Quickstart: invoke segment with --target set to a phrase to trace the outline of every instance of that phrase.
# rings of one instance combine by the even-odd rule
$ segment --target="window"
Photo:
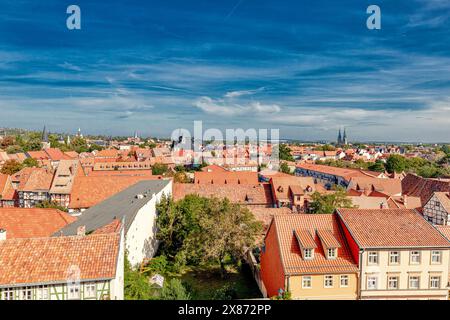
[[[378,253],[376,252],[369,252],[368,255],[368,264],[374,265],[378,264]]]
[[[304,258],[305,260],[309,260],[313,259],[313,249],[307,248],[309,249],[304,249]]]
[[[430,279],[430,289],[439,289],[440,287],[441,277],[439,276],[431,276]]]
[[[23,287],[21,290],[21,299],[24,300],[32,300],[32,288],[30,287]]]
[[[39,285],[37,289],[37,299],[40,300],[48,300],[49,298],[49,290],[48,286],[44,285]]]
[[[312,288],[312,280],[311,276],[303,276],[302,279],[302,288]]]
[[[6,288],[1,290],[1,299],[4,300],[13,300],[15,299],[14,294],[14,289],[10,288]]]
[[[340,278],[340,287],[348,287],[349,281],[348,275],[341,275]]]
[[[413,264],[420,264],[421,257],[420,256],[420,252],[418,251],[412,251],[410,255],[410,263]]]
[[[431,253],[431,263],[434,264],[440,264],[441,262],[441,251],[435,250],[434,249]]]
[[[399,287],[399,277],[397,276],[389,276],[388,279],[388,289],[398,289]]]
[[[332,288],[333,286],[333,276],[331,275],[326,275],[324,278],[324,287],[327,288]]]
[[[420,277],[418,276],[409,276],[409,289],[419,289],[420,285]]]
[[[400,263],[400,253],[398,251],[394,251],[389,253],[389,264],[394,265],[396,265]]]
[[[336,257],[336,248],[330,248],[328,249],[327,250],[327,255],[328,259],[335,259]]]
[[[77,283],[73,284],[69,284],[68,287],[68,298],[71,299],[80,299],[80,285]]]
[[[94,282],[90,282],[92,283],[86,283],[85,285],[84,296],[87,298],[96,298],[96,283]]]
[[[367,289],[370,290],[376,290],[378,287],[378,278],[375,276],[369,276],[367,279]]]

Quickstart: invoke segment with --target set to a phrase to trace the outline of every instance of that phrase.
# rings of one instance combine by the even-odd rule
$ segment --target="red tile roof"
[[[64,212],[54,209],[28,208],[0,208],[0,229],[3,229],[7,231],[7,239],[20,238],[46,237],[50,236],[67,225],[75,221],[75,218]]]
[[[413,174],[407,174],[405,178],[402,181],[402,187],[403,193],[412,196],[420,197],[423,204],[425,203],[430,199],[434,192],[450,192],[450,180],[429,179],[423,178]]]
[[[18,178],[20,182],[17,191],[49,191],[52,183],[54,172],[43,168],[25,168],[20,171],[13,176]]]
[[[255,172],[241,172],[227,171],[223,172],[219,171],[214,171],[210,172],[194,172],[194,184],[214,184],[219,185],[230,184],[253,185],[258,184],[258,174]]]
[[[295,274],[357,273],[358,269],[356,264],[352,257],[336,215],[332,214],[294,214],[290,215],[275,216],[272,223],[277,235],[281,253],[282,264],[286,275]],[[317,234],[316,230],[330,230],[341,246],[337,249],[338,255],[336,259],[327,259],[321,242]],[[306,260],[302,258],[299,243],[294,233],[294,229],[297,232],[309,232],[313,238],[317,248],[315,250],[313,260]]]
[[[367,194],[369,194],[374,191],[376,191],[389,196],[397,195],[401,195],[402,191],[401,181],[398,179],[383,178],[363,177],[354,177],[350,179],[349,188],[364,192]]]
[[[190,184],[173,183],[173,199],[178,200],[183,198],[189,194],[196,194],[200,196],[207,197],[228,198],[231,202],[248,205],[259,205],[272,206],[273,203],[272,196],[269,184],[265,183],[254,185],[212,185]]]
[[[417,212],[411,209],[338,209],[338,213],[355,240],[361,248],[377,248],[381,247],[386,248],[415,247],[450,247],[450,242],[446,239],[429,223]]]
[[[119,251],[120,233],[83,236],[15,239],[0,241],[0,286],[23,285],[28,284],[65,283],[70,276],[71,267],[76,266],[80,271],[80,280],[111,279],[115,277]]]
[[[71,197],[69,208],[73,209],[88,208],[93,206],[133,185],[142,180],[155,180],[150,176],[76,176],[72,189]]]
[[[71,157],[61,151],[60,149],[56,148],[49,148],[44,150],[47,154],[49,159],[53,161],[68,160],[72,159],[71,158]]]

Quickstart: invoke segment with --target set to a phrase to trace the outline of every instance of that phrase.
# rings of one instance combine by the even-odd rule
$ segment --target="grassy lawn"
[[[207,300],[212,298],[216,290],[228,285],[236,290],[238,300],[239,299],[260,298],[262,296],[248,266],[244,264],[240,269],[233,266],[227,266],[227,277],[222,280],[218,267],[211,266],[207,267],[188,267],[179,278],[192,290],[192,299],[197,300]]]

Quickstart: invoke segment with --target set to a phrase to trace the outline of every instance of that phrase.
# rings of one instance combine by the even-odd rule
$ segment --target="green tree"
[[[384,163],[380,160],[376,160],[373,164],[369,165],[368,169],[372,171],[383,172],[385,171],[385,167]]]
[[[15,160],[7,160],[3,165],[0,172],[3,174],[11,175],[16,173],[22,169],[23,168],[22,164]]]
[[[292,155],[291,154],[291,150],[287,144],[280,144],[279,147],[279,159],[281,160],[290,161],[294,161],[294,159]]]
[[[124,296],[126,300],[148,300],[152,298],[152,290],[149,284],[148,279],[145,275],[136,270],[132,268],[128,260],[127,256],[125,256],[124,271]]]
[[[171,279],[165,282],[165,283],[161,291],[160,298],[163,300],[189,300],[191,299],[191,295],[183,284],[180,279],[174,278]]]
[[[389,173],[400,173],[406,170],[407,168],[407,163],[406,158],[400,155],[391,155],[387,160],[385,165],[386,169]]]
[[[33,158],[28,158],[24,160],[22,164],[25,167],[39,167],[39,164],[37,160]]]
[[[159,163],[155,163],[152,167],[152,174],[155,175],[163,175],[167,173],[168,171],[168,166],[165,164]]]
[[[330,214],[334,212],[338,208],[352,208],[353,206],[351,199],[348,198],[345,189],[339,186],[337,187],[335,192],[328,194],[321,194],[318,192],[313,193],[312,197],[312,201],[310,205],[310,209],[312,213],[317,213]]]
[[[68,209],[60,205],[56,202],[53,201],[53,202],[46,200],[41,202],[40,202],[36,204],[36,208],[50,208],[57,209],[64,212],[68,212]]]
[[[280,165],[280,169],[279,171],[287,174],[291,174],[291,171],[287,163],[286,162],[282,162]]]

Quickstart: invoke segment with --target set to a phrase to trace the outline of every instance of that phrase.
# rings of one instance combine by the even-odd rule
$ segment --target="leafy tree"
[[[157,163],[155,163],[152,167],[152,174],[155,175],[163,175],[168,172],[168,168],[167,164]]]
[[[317,192],[313,193],[312,197],[312,201],[310,205],[310,209],[312,213],[321,213],[330,214],[334,212],[338,208],[351,208],[353,207],[351,199],[348,198],[345,189],[339,186],[334,193],[326,194],[321,194]]]
[[[165,282],[165,283],[161,291],[160,298],[163,300],[189,300],[191,299],[191,295],[183,284],[180,279],[174,278],[171,279]]]
[[[212,199],[200,197],[196,195],[189,195],[176,203],[172,199],[163,197],[157,207],[159,214],[157,221],[158,230],[157,237],[161,241],[160,252],[179,267],[185,264],[217,263],[220,267],[221,275],[225,276],[226,272],[225,265],[226,258],[230,258],[236,261],[241,258],[245,249],[253,246],[256,238],[262,229],[261,224],[256,221],[248,209],[232,203],[228,200]]]
[[[33,158],[28,158],[24,160],[22,164],[25,167],[39,167],[39,164],[37,160]]]
[[[205,262],[212,261],[216,261],[219,265],[222,278],[226,275],[225,260],[228,257],[236,261],[243,258],[244,250],[251,247],[255,244],[256,238],[262,230],[262,225],[254,219],[253,214],[246,208],[232,203],[228,200],[210,199],[207,203],[206,213],[199,221],[199,228],[193,232],[193,236],[188,243],[188,248],[196,248],[201,254],[200,258]]]
[[[70,149],[77,152],[78,153],[89,152],[89,148],[85,139],[80,137],[74,137],[71,141],[70,145]]]
[[[12,136],[5,136],[0,142],[0,148],[4,149],[15,144],[15,138]]]
[[[152,290],[149,284],[147,277],[138,271],[133,269],[128,260],[125,256],[124,275],[124,295],[126,300],[148,300],[152,298]]]
[[[280,165],[280,171],[287,174],[291,174],[291,171],[287,163],[286,162],[282,162]]]
[[[327,144],[322,146],[321,146],[316,149],[316,150],[323,151],[334,151],[337,149],[331,145]]]
[[[47,200],[40,202],[36,204],[36,208],[50,208],[57,209],[64,212],[68,212],[68,209],[60,205],[56,202],[52,202]]]
[[[22,164],[15,160],[7,160],[3,165],[0,172],[4,174],[11,175],[16,173],[22,169],[23,168]]]
[[[385,165],[386,169],[389,173],[400,173],[406,170],[407,164],[406,158],[400,155],[391,155],[387,160]]]
[[[279,147],[279,159],[281,160],[290,161],[294,161],[294,159],[290,152],[291,152],[291,150],[288,145],[284,144],[280,144]]]
[[[368,169],[372,171],[383,172],[385,171],[385,167],[384,163],[380,160],[376,160],[375,162],[368,167]]]
[[[227,284],[222,287],[218,289],[214,292],[213,299],[214,300],[233,300],[238,298],[237,292],[236,289],[235,289],[228,284]]]
[[[22,146],[21,148],[19,145],[11,145],[6,148],[6,152],[9,154],[13,154],[23,152]]]

